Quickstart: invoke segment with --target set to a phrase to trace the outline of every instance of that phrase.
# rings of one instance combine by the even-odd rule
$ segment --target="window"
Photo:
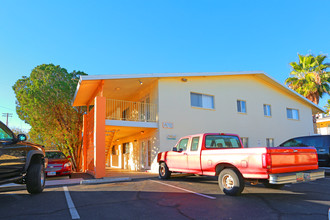
[[[271,116],[271,106],[267,104],[264,104],[263,106],[264,112],[264,116]]]
[[[287,108],[287,118],[290,119],[299,120],[299,111],[296,109]]]
[[[191,105],[192,107],[196,107],[208,109],[214,109],[214,97],[209,95],[199,94],[195,93],[191,93]]]
[[[8,128],[0,128],[0,141],[12,141],[14,139],[13,135]]]
[[[200,137],[195,137],[192,139],[191,150],[192,151],[197,151],[198,150],[199,138]]]
[[[244,148],[248,148],[248,137],[241,137],[241,140]]]
[[[327,136],[323,135],[325,136],[320,135],[322,136],[311,136],[294,138],[287,141],[281,144],[280,146],[285,147],[303,147],[312,146],[316,148],[319,148],[325,146],[327,142]]]
[[[237,111],[240,113],[246,113],[246,101],[238,100],[237,101]]]
[[[129,143],[123,143],[123,154],[129,154],[130,152],[130,150]]]
[[[215,135],[207,135],[205,139],[205,144],[206,148],[240,148],[241,146],[238,137],[234,136]]]
[[[274,139],[272,138],[266,138],[266,143],[267,147],[274,147]]]
[[[178,150],[186,151],[188,142],[189,139],[187,137],[186,139],[182,139],[179,143],[178,146]]]

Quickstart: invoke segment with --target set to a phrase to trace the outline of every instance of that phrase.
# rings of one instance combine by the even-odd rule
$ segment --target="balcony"
[[[125,101],[121,100],[107,99],[106,102],[106,119],[109,120],[129,121],[140,122],[156,122],[157,116],[157,108],[156,104],[146,103],[141,102]]]

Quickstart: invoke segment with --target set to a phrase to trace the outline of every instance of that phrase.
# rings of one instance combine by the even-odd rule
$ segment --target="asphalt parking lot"
[[[280,190],[268,189],[260,185],[247,185],[241,196],[237,197],[225,196],[218,188],[217,181],[213,178],[208,177],[186,176],[175,176],[167,181],[162,181],[155,177],[137,179],[126,182],[120,182],[92,185],[82,185],[78,184],[68,185],[57,185],[47,186],[43,193],[36,195],[30,195],[23,189],[13,188],[5,190],[0,190],[0,219],[132,219],[282,219],[329,219],[330,197],[330,177],[312,182],[289,185]]]

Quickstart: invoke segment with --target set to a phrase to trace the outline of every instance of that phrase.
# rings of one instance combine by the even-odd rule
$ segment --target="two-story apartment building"
[[[88,106],[89,111],[84,117],[84,169],[98,177],[104,176],[105,166],[134,170],[151,170],[157,173],[158,167],[156,161],[158,152],[172,149],[180,137],[190,134],[206,132],[221,132],[236,133],[240,135],[246,147],[275,146],[290,137],[313,134],[313,124],[312,115],[324,111],[316,105],[300,95],[277,82],[262,72],[226,72],[222,73],[178,73],[156,74],[120,75],[102,75],[82,76],[79,82],[73,102],[73,106]]]

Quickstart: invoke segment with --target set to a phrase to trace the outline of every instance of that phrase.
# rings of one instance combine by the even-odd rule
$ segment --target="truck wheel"
[[[220,172],[218,180],[218,183],[221,190],[222,191],[227,195],[234,196],[240,195],[243,190],[245,186],[245,183],[243,177],[238,173],[235,170],[227,168]]]
[[[171,173],[168,168],[166,164],[166,162],[165,164],[164,162],[160,164],[159,167],[159,178],[162,179],[169,179],[171,175]]]
[[[31,164],[27,172],[26,185],[27,191],[31,194],[35,194],[40,193],[43,191],[45,184],[45,172],[43,164],[39,163],[34,163],[32,164]]]
[[[266,188],[278,189],[282,189],[280,188],[284,187],[285,184],[272,184],[268,182],[265,182],[263,183]]]

